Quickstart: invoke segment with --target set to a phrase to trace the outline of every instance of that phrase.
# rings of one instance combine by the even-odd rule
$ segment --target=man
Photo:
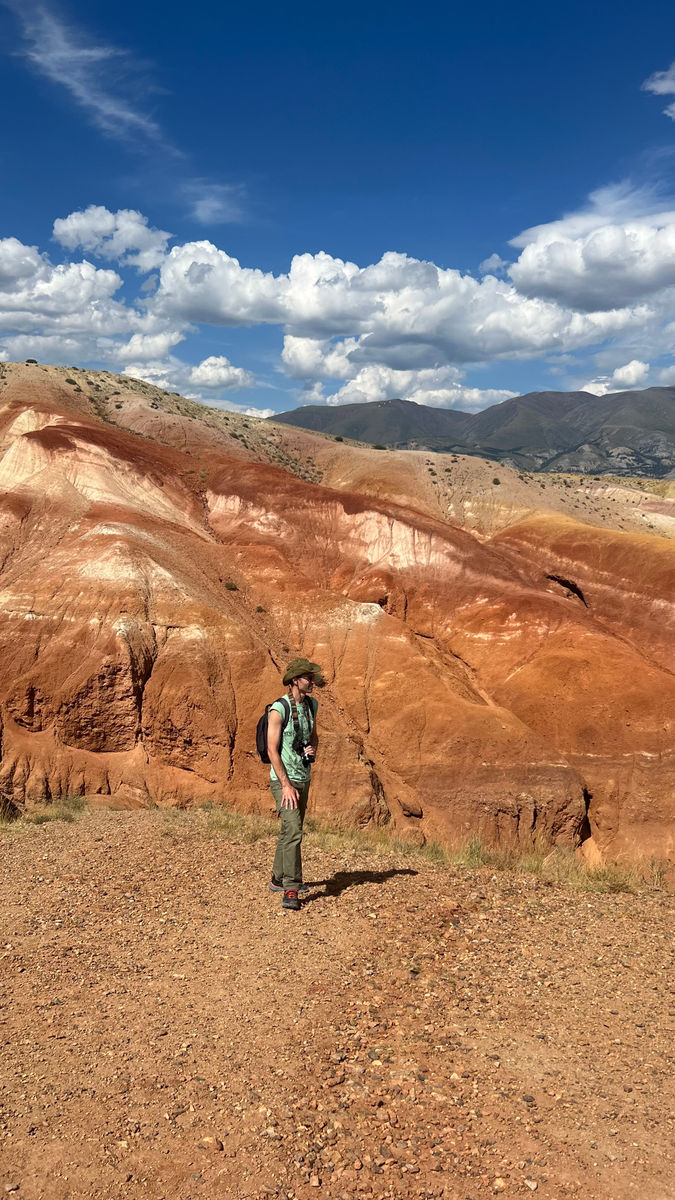
[[[316,726],[317,701],[311,695],[314,685],[323,682],[319,665],[304,658],[298,658],[290,662],[283,676],[283,684],[289,686],[286,701],[292,708],[284,728],[285,707],[279,700],[270,707],[268,715],[268,753],[271,766],[270,785],[281,823],[269,890],[283,892],[282,908],[296,911],[300,909],[299,895],[307,893],[309,889],[303,884],[301,847],[304,821],[310,785],[311,767],[318,745]]]

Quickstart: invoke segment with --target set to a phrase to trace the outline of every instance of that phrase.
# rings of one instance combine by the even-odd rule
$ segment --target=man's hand
[[[298,791],[289,783],[282,785],[282,792],[281,807],[287,809],[297,809],[298,805],[299,795]]]

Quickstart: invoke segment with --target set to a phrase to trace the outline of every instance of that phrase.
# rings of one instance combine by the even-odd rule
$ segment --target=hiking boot
[[[282,908],[295,911],[300,910],[301,906],[298,896],[298,891],[294,889],[286,890],[285,889],[282,901]]]
[[[283,882],[272,875],[272,879],[268,885],[269,890],[273,892],[284,892]],[[309,886],[302,882],[298,889],[298,896],[304,896],[309,894]]]

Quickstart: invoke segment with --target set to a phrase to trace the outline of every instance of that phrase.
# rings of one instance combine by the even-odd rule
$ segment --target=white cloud
[[[150,227],[146,217],[134,210],[119,210],[114,213],[102,206],[92,205],[82,211],[73,212],[65,218],[56,219],[53,228],[53,236],[61,245],[70,250],[81,248],[94,254],[98,257],[136,267],[144,273],[160,265],[165,256],[168,242],[172,234]]]
[[[215,389],[228,389],[250,387],[255,385],[255,378],[251,373],[241,368],[234,367],[225,356],[211,356],[205,359],[190,371],[189,379],[191,384],[202,388]]]
[[[516,393],[504,390],[468,388],[460,382],[460,373],[454,368],[426,369],[408,371],[394,370],[381,366],[372,365],[363,368],[337,391],[323,401],[331,406],[353,403],[375,402],[394,398],[398,398],[433,407],[483,408],[489,405],[503,401]],[[316,392],[313,403],[321,402]]]
[[[287,275],[277,276],[244,266],[206,240],[173,247],[162,264],[159,287],[148,310],[179,320],[224,325],[272,323],[282,325],[292,338],[324,340],[350,333],[333,352],[348,355],[356,366],[376,361],[393,368],[410,368],[518,356],[590,344],[621,331],[635,321],[636,313],[629,309],[583,314],[569,311],[554,302],[521,296],[513,285],[487,275],[480,284],[470,276],[389,251],[379,262],[362,268],[323,253],[296,255]]]
[[[144,80],[143,64],[139,63],[124,49],[110,44],[98,43],[83,32],[71,27],[49,10],[46,4],[28,0],[4,0],[20,20],[24,39],[24,56],[38,72],[59,86],[65,88],[93,122],[108,136],[123,142],[139,138],[162,144],[168,148],[158,124],[144,109],[149,86]]]
[[[156,361],[165,358],[173,347],[183,340],[183,333],[173,330],[168,330],[155,333],[146,333],[138,332],[133,334],[127,343],[117,346],[115,350],[116,357],[122,362],[135,361]]]
[[[203,396],[195,396],[191,397],[186,393],[189,398],[196,399],[210,407],[226,411],[234,412],[246,416],[264,419],[276,415],[276,410],[269,408],[258,408],[253,406],[234,403],[227,398],[207,398]]]
[[[115,271],[98,269],[86,261],[55,266],[34,247],[25,246],[14,238],[0,239],[0,332],[53,332],[66,326],[69,333],[84,330],[88,332],[113,333],[129,327],[133,320],[132,310],[112,299],[123,282]]]
[[[228,185],[218,184],[202,179],[193,179],[184,185],[184,194],[189,204],[191,216],[202,225],[214,225],[240,222],[243,218],[244,188],[240,185]]]
[[[616,368],[611,376],[604,376],[598,377],[583,385],[581,390],[589,392],[597,396],[602,396],[609,393],[640,388],[645,386],[649,374],[650,364],[639,360],[632,360],[623,366]]]
[[[628,183],[599,190],[591,195],[587,206],[556,221],[526,230],[511,241],[522,253],[509,270],[510,278],[522,295],[548,300],[581,312],[620,310],[675,285],[675,209],[663,207],[663,199],[651,189],[632,189]]]
[[[508,261],[500,257],[497,253],[493,253],[479,264],[479,272],[482,274],[492,274],[499,275],[503,274],[510,264]]]
[[[675,95],[675,62],[673,62],[667,70],[653,73],[642,85],[642,89],[658,95]],[[675,121],[675,102],[667,106],[663,112]]]
[[[193,366],[170,354],[163,351],[163,345],[158,338],[155,343],[162,352],[154,358],[149,354],[135,359],[127,358],[123,373],[149,382],[168,391],[177,391],[186,396],[214,406],[221,406],[221,398],[216,394],[226,391],[256,386],[255,376],[245,369],[233,366],[225,356],[212,356]],[[125,360],[122,350],[127,350],[134,343],[144,351],[149,350],[153,343],[153,335],[131,338],[127,347],[116,347],[116,356]],[[235,410],[243,411],[240,406]]]
[[[650,305],[629,306],[621,273],[632,272],[632,288],[641,271],[654,287],[661,271],[668,279],[671,230],[657,210],[640,218],[635,193],[607,191],[602,201],[598,194],[584,213],[533,230],[508,281],[487,273],[482,280],[392,251],[366,267],[322,253],[296,255],[287,272],[277,275],[243,264],[207,239],[168,247],[169,233],[152,228],[144,215],[132,209],[113,212],[95,205],[55,221],[54,234],[75,259],[78,251],[101,255],[152,273],[157,289],[149,293],[141,283],[137,304],[116,298],[123,281],[116,271],[99,269],[85,259],[54,266],[46,255],[12,237],[0,241],[0,352],[26,354],[23,338],[48,339],[34,356],[62,361],[103,361],[177,391],[191,386],[201,393],[254,386],[253,375],[217,353],[195,365],[184,362],[172,352],[198,326],[276,325],[285,333],[280,369],[303,385],[303,399],[332,404],[397,396],[436,406],[483,407],[512,395],[507,390],[470,388],[464,378],[469,365],[553,355],[555,360],[589,346],[606,354],[595,358],[602,375],[590,383],[603,388],[638,386],[629,377],[609,374],[624,345],[625,371],[641,369],[642,357],[656,359],[673,340],[668,328],[675,315],[675,290],[655,292]],[[522,294],[514,279],[531,250],[533,264],[560,298]],[[608,261],[614,254],[617,286],[611,300],[617,307],[587,311],[589,291],[607,289]],[[570,247],[565,270],[554,270],[544,252],[561,243]],[[622,225],[617,214],[610,239],[602,222],[609,211],[627,214]],[[631,258],[626,240],[637,249]]]
[[[152,82],[149,64],[137,59],[125,47],[97,40],[83,29],[67,23],[43,0],[0,0],[16,15],[23,36],[22,55],[39,74],[66,91],[91,122],[107,137],[136,148],[149,147],[170,156],[173,167],[188,158],[166,135],[158,121],[150,115],[151,99],[160,89]],[[216,183],[197,177],[181,179],[174,171],[176,193],[188,202],[191,216],[201,223],[213,225],[243,220],[244,189],[241,185]],[[146,269],[139,256],[134,264]]]
[[[469,388],[462,383],[463,372],[455,366],[409,369],[392,368],[380,363],[358,367],[359,339],[346,339],[336,344],[324,341],[286,335],[281,359],[291,377],[305,380],[308,385],[303,392],[302,403],[337,405],[378,401],[394,398],[400,398],[435,407],[484,407],[507,398],[515,393],[502,390]],[[344,385],[326,397],[321,381],[329,378],[346,379]]]

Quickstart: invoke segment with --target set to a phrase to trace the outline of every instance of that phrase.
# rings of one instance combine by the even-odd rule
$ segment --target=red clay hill
[[[0,370],[0,710],[2,718],[0,797],[12,811],[75,793],[124,807],[226,802],[249,812],[269,808],[264,770],[254,754],[254,725],[264,704],[278,696],[280,667],[299,652],[322,663],[327,677],[321,700],[321,748],[313,790],[316,815],[347,824],[384,824],[406,836],[452,842],[477,831],[492,841],[526,844],[539,836],[609,856],[675,858],[675,545],[671,539],[675,505],[668,486],[568,478],[541,480],[481,460],[352,446],[298,429],[208,409],[138,381],[99,372],[6,363]]]

